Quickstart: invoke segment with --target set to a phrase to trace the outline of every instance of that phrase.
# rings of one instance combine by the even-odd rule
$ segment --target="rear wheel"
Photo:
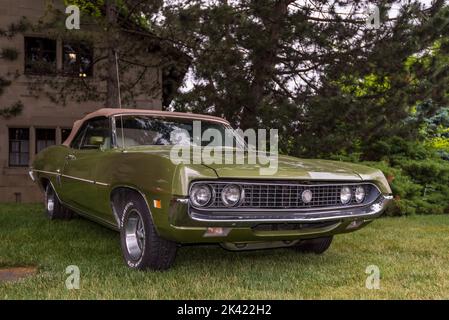
[[[325,237],[312,239],[302,240],[301,239],[300,243],[292,247],[294,249],[300,252],[307,253],[323,254],[330,246],[332,242],[333,238],[333,236],[329,236],[331,237]]]
[[[120,228],[121,243],[122,251],[126,264],[131,268],[141,270],[149,269],[156,270],[165,270],[169,268],[173,265],[175,259],[177,248],[177,244],[171,241],[162,238],[158,235],[146,204],[139,196],[133,195],[126,201],[121,219]]]
[[[44,199],[45,211],[48,218],[52,220],[59,219],[70,219],[72,216],[71,212],[62,205],[55,191],[50,183],[48,183],[45,190],[45,195]]]

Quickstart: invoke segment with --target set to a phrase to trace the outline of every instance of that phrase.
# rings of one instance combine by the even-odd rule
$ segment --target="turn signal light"
[[[153,204],[155,208],[160,209],[161,209],[161,200],[154,200]]]
[[[230,230],[230,228],[214,227],[209,227],[204,235],[204,237],[221,237],[226,236],[229,234]]]

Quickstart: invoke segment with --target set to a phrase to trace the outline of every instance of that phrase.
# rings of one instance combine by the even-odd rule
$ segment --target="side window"
[[[85,133],[87,127],[87,123],[84,123],[78,131],[70,146],[74,149],[79,149]]]
[[[83,137],[80,144],[80,149],[98,149],[100,148],[105,149],[110,148],[111,143],[109,122],[109,118],[96,118],[98,119],[93,119],[87,122],[87,126]]]

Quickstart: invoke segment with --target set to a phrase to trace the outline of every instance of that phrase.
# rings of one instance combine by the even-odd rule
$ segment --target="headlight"
[[[199,207],[203,207],[207,205],[210,201],[212,197],[212,192],[210,187],[204,184],[199,184],[193,186],[190,193],[190,199],[193,205]]]
[[[363,186],[357,186],[356,190],[355,191],[355,199],[357,203],[362,203],[364,201],[365,197],[365,190]]]
[[[223,188],[223,189],[221,193],[221,198],[225,206],[229,207],[237,205],[242,199],[244,195],[242,189],[237,185],[228,185]]]
[[[344,204],[348,204],[350,201],[352,196],[351,191],[352,190],[348,187],[346,186],[341,188],[340,197],[341,203]]]

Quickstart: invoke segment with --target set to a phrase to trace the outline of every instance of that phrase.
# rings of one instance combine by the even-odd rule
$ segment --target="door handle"
[[[68,154],[66,157],[66,160],[72,161],[70,160],[76,160],[76,156],[72,154]]]

